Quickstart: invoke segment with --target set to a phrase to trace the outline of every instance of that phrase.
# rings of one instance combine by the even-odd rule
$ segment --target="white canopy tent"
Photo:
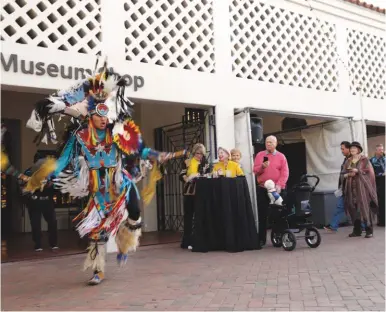
[[[337,187],[338,178],[342,161],[342,155],[340,149],[340,143],[343,141],[359,141],[364,147],[368,145],[366,135],[363,131],[362,121],[354,121],[348,118],[342,118],[340,119],[326,122],[290,131],[285,131],[274,133],[278,139],[279,143],[283,143],[288,144],[300,142],[305,142],[306,148],[307,173],[316,175],[320,177],[320,182],[316,191],[334,191]],[[253,173],[254,153],[254,149],[252,144],[250,118],[250,109],[246,108],[235,115],[235,139],[236,147],[241,151],[242,155],[241,163],[248,182],[256,224],[258,224],[256,190],[255,177]]]

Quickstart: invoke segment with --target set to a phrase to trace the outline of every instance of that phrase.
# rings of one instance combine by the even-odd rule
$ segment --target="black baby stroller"
[[[282,205],[270,204],[269,209],[269,220],[272,226],[271,236],[271,240],[274,247],[282,247],[287,251],[291,251],[295,249],[298,238],[304,238],[309,247],[316,248],[321,244],[321,237],[317,229],[309,218],[312,216],[311,207],[309,203],[312,192],[314,191],[320,180],[316,175],[303,175],[300,180],[300,183],[294,186],[288,194],[287,199]],[[305,230],[305,236],[299,237],[301,236],[296,237],[295,234],[303,232],[301,231]],[[309,183],[309,179],[317,181],[313,185]]]

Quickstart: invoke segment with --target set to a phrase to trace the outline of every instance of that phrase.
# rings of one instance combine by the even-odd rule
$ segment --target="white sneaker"
[[[53,247],[52,248],[53,252],[54,251],[59,249],[59,247],[55,246]]]
[[[34,252],[40,252],[44,250],[42,248],[38,248],[34,250],[36,251]]]
[[[194,248],[192,246],[188,246],[188,250],[192,250]]]

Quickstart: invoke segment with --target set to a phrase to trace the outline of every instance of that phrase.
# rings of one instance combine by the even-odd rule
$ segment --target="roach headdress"
[[[133,104],[125,94],[125,90],[128,85],[128,81],[124,78],[107,67],[107,62],[105,62],[101,70],[96,74],[76,83],[68,89],[59,91],[40,101],[36,105],[26,126],[39,133],[35,141],[38,145],[41,141],[45,143],[49,141],[53,143],[57,143],[57,138],[53,118],[54,115],[66,115],[72,117],[71,121],[76,124],[81,124],[84,119],[93,114],[107,117],[110,123],[114,123],[117,121],[122,121],[128,117],[131,117]]]

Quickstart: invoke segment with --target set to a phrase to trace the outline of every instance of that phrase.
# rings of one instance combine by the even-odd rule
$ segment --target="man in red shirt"
[[[266,188],[264,187],[264,183],[268,180],[272,180],[276,185],[277,192],[285,199],[286,191],[285,192],[286,185],[289,175],[289,170],[287,160],[283,154],[276,150],[277,140],[274,136],[267,137],[265,142],[266,150],[258,153],[255,158],[253,171],[257,177],[257,184],[258,182],[257,193],[258,214],[259,222],[259,233],[261,246],[266,245],[267,218],[269,203],[269,199]]]

